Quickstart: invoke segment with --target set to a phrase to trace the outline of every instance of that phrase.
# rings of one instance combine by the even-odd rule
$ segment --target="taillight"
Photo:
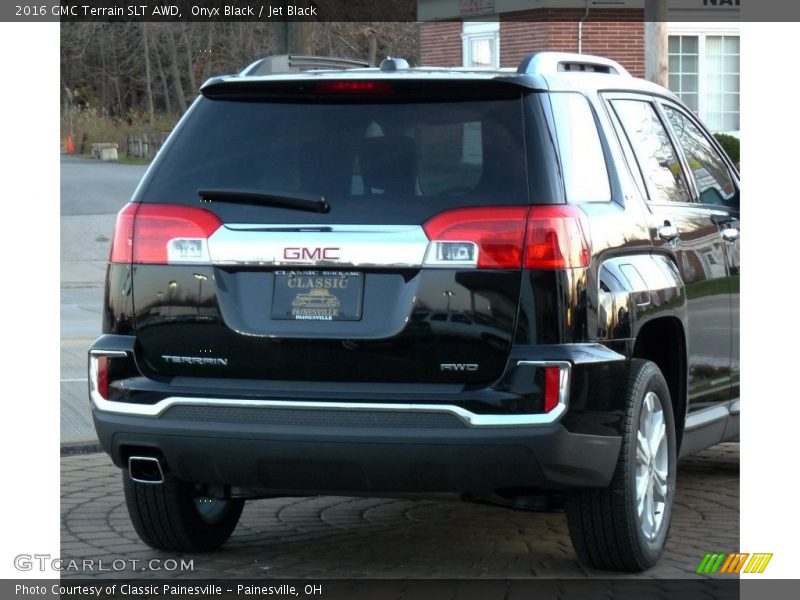
[[[576,207],[560,205],[554,206],[518,207],[488,207],[457,209],[436,216],[423,225],[424,230],[430,241],[424,261],[425,266],[476,267],[486,269],[561,269],[589,266],[590,252],[580,211]]]
[[[221,221],[212,213],[206,210],[192,207],[164,204],[129,204],[119,214],[110,258],[111,262],[143,263],[147,264],[190,263],[210,263],[207,243],[208,237],[221,226]]]
[[[527,228],[524,269],[560,269],[582,267],[588,267],[590,259],[590,251],[585,228],[582,221],[580,210],[573,206],[560,205],[556,206],[541,206],[533,207],[528,218]]]
[[[134,220],[139,204],[129,203],[118,213],[113,238],[109,260],[113,263],[130,263],[132,260],[132,251]]]
[[[522,261],[522,251],[525,233],[525,219],[528,212],[528,207],[499,207],[495,208],[470,208],[448,211],[434,217],[423,226],[424,230],[430,241],[424,264],[428,266],[476,266],[480,268],[500,268],[511,269],[520,268]]]

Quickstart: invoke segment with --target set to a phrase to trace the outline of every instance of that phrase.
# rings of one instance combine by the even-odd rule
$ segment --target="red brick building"
[[[522,58],[534,50],[545,50],[579,52],[579,28],[581,32],[580,44],[582,53],[602,55],[618,61],[637,77],[644,76],[644,26],[642,10],[611,9],[592,10],[581,24],[585,11],[580,9],[534,9],[500,14],[487,21],[464,20],[421,23],[420,28],[420,53],[422,65],[457,66],[487,66],[516,67]],[[481,63],[481,59],[487,57],[487,53],[481,51],[495,32],[499,46],[496,58],[492,55],[490,64]],[[486,23],[487,27],[476,27],[474,35],[470,32],[472,23]]]
[[[620,0],[614,3],[580,0],[417,0],[420,25],[420,63],[425,66],[514,67],[529,53],[542,50],[596,54],[617,60],[636,77],[645,77],[644,13],[642,0]],[[739,134],[739,29],[737,23],[697,23],[675,22],[669,24],[669,87],[714,130]]]

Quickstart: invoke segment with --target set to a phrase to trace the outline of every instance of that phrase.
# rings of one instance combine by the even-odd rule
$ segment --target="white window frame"
[[[486,68],[499,68],[500,61],[499,26],[499,20],[495,19],[496,20],[464,21],[462,25],[462,66],[469,67],[470,60],[470,42],[476,40],[489,39],[492,43],[492,64]],[[470,67],[471,68],[480,68],[478,67]]]
[[[707,105],[707,90],[705,82],[707,74],[706,59],[706,38],[720,36],[739,37],[741,42],[740,28],[729,23],[668,23],[668,36],[698,36],[698,116],[702,118],[706,115]],[[720,132],[739,137],[740,130]],[[741,104],[740,102],[739,114],[741,127]],[[740,81],[739,93],[741,98],[741,79]],[[740,62],[740,78],[741,76],[741,60]]]

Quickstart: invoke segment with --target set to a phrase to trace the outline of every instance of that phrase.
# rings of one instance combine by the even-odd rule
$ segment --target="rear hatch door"
[[[496,82],[436,83],[324,79],[314,83],[225,82],[208,85],[149,170],[133,201],[157,223],[159,211],[184,210],[190,222],[203,212],[212,215],[200,234],[177,229],[149,237],[147,219],[137,220],[134,248],[133,286],[139,361],[153,377],[181,376],[267,380],[485,384],[497,380],[504,371],[512,342],[519,301],[525,220],[531,200],[528,179],[524,88]],[[146,243],[169,249],[147,258]]]

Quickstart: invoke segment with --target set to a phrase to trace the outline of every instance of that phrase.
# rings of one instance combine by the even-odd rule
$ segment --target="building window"
[[[740,39],[738,33],[726,32],[715,33],[707,32],[677,32],[669,37],[669,88],[715,132],[738,133],[740,126],[739,113]]]
[[[463,62],[464,67],[485,68],[499,68],[499,21],[487,22],[464,21],[462,29],[462,40]]]
[[[698,36],[669,36],[669,88],[695,113],[699,112],[698,93],[699,66],[698,41]]]

